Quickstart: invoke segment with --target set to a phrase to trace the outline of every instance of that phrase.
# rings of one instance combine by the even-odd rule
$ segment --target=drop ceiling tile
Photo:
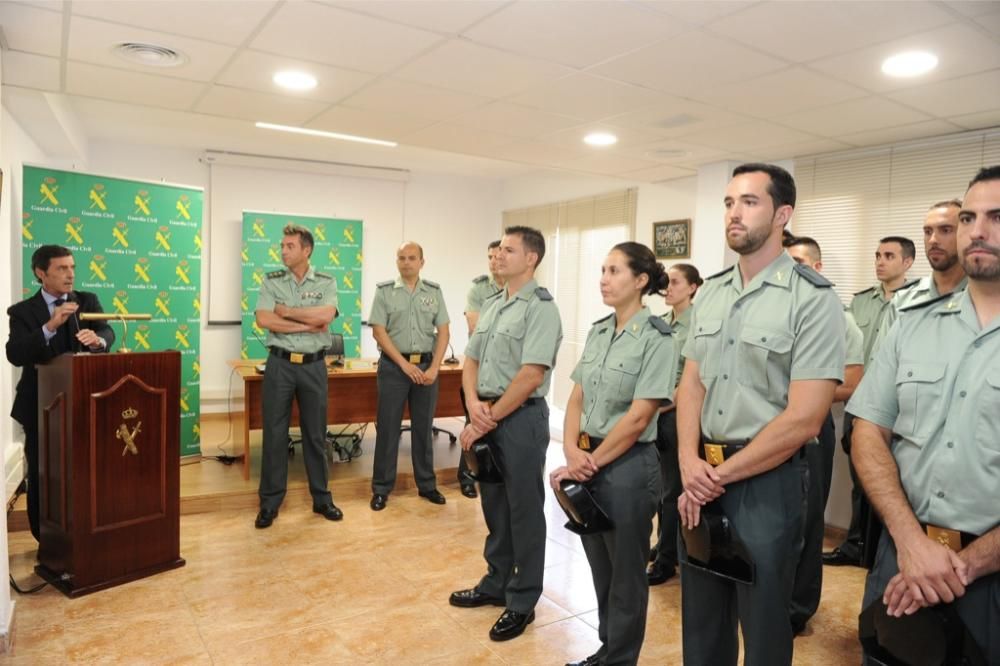
[[[437,121],[448,119],[462,113],[488,104],[492,99],[464,93],[390,78],[382,78],[344,101],[352,107],[390,113],[405,109],[408,114]]]
[[[498,101],[464,113],[452,119],[451,122],[463,126],[528,139],[551,133],[581,124],[583,119],[568,116],[553,114],[503,101]]]
[[[415,145],[439,150],[470,154],[489,154],[489,151],[510,142],[509,137],[502,135],[485,132],[447,123],[441,123],[407,134],[401,142],[407,145]]]
[[[538,86],[509,100],[516,103],[554,113],[579,117],[591,121],[614,116],[662,101],[665,96],[654,91],[635,86],[581,73],[572,75],[553,82]]]
[[[489,0],[458,2],[452,0],[401,0],[397,1],[375,0],[340,0],[325,3],[342,9],[359,12],[403,24],[443,34],[457,34],[503,6],[508,2]]]
[[[71,94],[130,103],[143,106],[151,106],[179,110],[190,108],[197,98],[204,91],[206,84],[124,70],[119,70],[84,63],[70,62],[67,64],[66,85],[66,93]]]
[[[240,118],[250,121],[257,121],[296,126],[301,125],[328,107],[326,103],[280,95],[273,95],[217,85],[213,85],[209,91],[198,103],[194,111],[230,118]]]
[[[653,161],[663,164],[679,165],[721,159],[726,155],[725,151],[718,149],[675,139],[670,139],[629,146],[615,146],[615,152],[626,155]]]
[[[408,115],[404,112],[378,112],[353,108],[343,105],[339,105],[324,112],[310,121],[307,126],[314,129],[357,135],[386,140],[398,141],[405,135],[432,124],[432,120]]]
[[[939,136],[957,132],[965,126],[953,119],[950,123],[942,120],[930,120],[907,125],[888,127],[860,133],[842,135],[837,139],[856,146],[867,146],[887,144],[922,138]],[[1000,123],[1000,112],[993,114],[995,119]]]
[[[1,2],[0,7],[0,21],[9,49],[56,57],[61,56],[63,16],[61,12],[50,11],[36,7],[6,2]]]
[[[199,40],[81,17],[74,15],[71,19],[68,52],[68,59],[150,74],[200,81],[208,81],[215,77],[234,52],[233,48]],[[124,60],[113,54],[111,49],[116,44],[124,42],[142,42],[166,47],[179,51],[188,57],[188,61],[177,67],[151,67]]]
[[[981,16],[975,19],[976,23],[985,28],[995,36],[1000,36],[1000,12],[990,14]]]
[[[564,162],[555,162],[558,167],[574,170],[605,175],[616,175],[663,166],[653,162],[641,160],[608,152],[593,154],[581,159]]]
[[[954,16],[933,2],[870,0],[865,2],[763,2],[740,12],[712,22],[707,27],[713,33],[794,62],[803,62],[847,52],[851,50],[954,22]]]
[[[779,145],[756,151],[753,159],[767,162],[791,159],[798,157],[831,153],[851,149],[851,145],[841,142],[825,139],[812,140]]]
[[[675,35],[685,27],[680,21],[638,5],[606,0],[595,0],[587,2],[532,2],[512,3],[465,32],[464,36],[473,41],[516,53],[579,68],[585,67]]]
[[[701,31],[689,31],[658,44],[640,49],[592,68],[593,73],[681,96],[686,96],[730,83],[755,77],[787,67],[787,61],[763,54],[736,43],[732,39],[716,37]]]
[[[507,53],[459,39],[453,39],[407,64],[394,73],[395,77],[409,81],[428,84],[477,95],[496,98],[506,97],[538,85],[546,84],[571,72],[567,67]]]
[[[381,73],[394,69],[440,41],[441,37],[433,33],[324,5],[302,2],[290,2],[283,5],[251,42],[250,47],[254,49],[365,72]]]
[[[683,140],[718,149],[731,153],[763,150],[770,147],[814,140],[816,136],[764,121],[753,122],[696,132],[685,136]]]
[[[929,119],[927,115],[880,97],[867,97],[862,99],[850,101],[775,118],[776,122],[821,136],[835,138],[842,135],[913,123]]]
[[[266,93],[287,95],[302,98],[330,102],[336,102],[346,97],[373,80],[373,75],[354,71],[255,51],[243,50],[218,78],[217,82],[226,86],[248,89]],[[273,82],[273,74],[285,70],[303,71],[317,78],[317,87],[310,91],[295,92],[282,89]]]
[[[957,0],[953,1],[948,1],[943,4],[955,10],[968,17],[975,17],[990,13],[996,10],[995,3],[987,0]]]
[[[640,181],[653,183],[694,176],[697,174],[697,170],[667,165],[662,165],[654,167],[633,171],[625,172],[621,174],[624,177]]]
[[[617,137],[618,141],[612,147],[617,153],[621,148],[628,147],[642,146],[662,140],[661,136],[645,131],[613,126],[608,124],[598,123],[587,123],[572,128],[556,132],[540,137],[539,141],[548,144],[572,148],[583,146],[593,150],[593,148],[584,143],[584,137],[592,133],[609,133]]]
[[[606,121],[617,126],[637,128],[653,131],[664,136],[674,137],[710,129],[745,123],[751,119],[747,116],[722,110],[716,107],[686,99],[666,96],[664,100],[637,110],[606,119]]]
[[[882,92],[927,84],[1000,67],[1000,44],[973,28],[961,23],[948,26],[811,63],[810,67],[876,92]],[[891,55],[912,50],[923,50],[932,52],[939,57],[939,63],[936,69],[920,77],[905,79],[889,77],[881,72],[881,63]]]
[[[979,129],[995,127],[1000,127],[1000,109],[970,114],[960,115],[948,118],[949,122],[963,129]]]
[[[561,162],[567,162],[577,160],[586,156],[588,151],[585,147],[573,148],[565,148],[537,142],[521,141],[517,141],[492,148],[482,154],[493,158],[537,165],[553,166]]]
[[[1000,69],[993,71],[921,86],[889,94],[890,98],[939,117],[945,117],[991,111],[1000,108]]]
[[[126,2],[119,0],[84,0],[71,3],[73,14],[147,29],[154,28],[158,31],[235,46],[242,44],[267,14],[277,3],[272,0],[257,0],[250,2],[235,0],[214,0],[207,2],[200,0],[146,0]]]
[[[642,0],[642,4],[656,10],[681,19],[693,25],[701,25],[722,17],[739,11],[756,4],[756,0],[714,0],[710,2],[703,0]]]
[[[3,86],[21,86],[34,89],[56,92],[60,90],[60,59],[16,51],[7,50],[3,54]]]

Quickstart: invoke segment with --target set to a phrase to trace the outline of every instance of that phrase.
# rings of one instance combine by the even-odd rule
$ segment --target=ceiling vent
[[[112,52],[120,58],[129,62],[146,66],[166,68],[180,66],[187,62],[187,57],[182,53],[170,48],[153,44],[127,42],[118,44],[112,47]]]

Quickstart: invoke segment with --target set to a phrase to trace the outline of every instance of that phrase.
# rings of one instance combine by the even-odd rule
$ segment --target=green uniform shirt
[[[369,324],[383,326],[398,351],[404,353],[433,353],[438,327],[450,322],[439,284],[418,278],[412,294],[408,289],[402,279],[398,277],[393,281],[378,283],[369,318]]]
[[[480,395],[492,397],[502,395],[523,365],[534,364],[546,367],[543,382],[529,397],[544,397],[548,392],[556,357],[562,338],[562,329],[558,308],[547,291],[539,288],[535,280],[531,280],[515,294],[509,296],[506,288],[487,301],[465,351],[465,355],[479,362],[477,391]]]
[[[845,361],[845,365],[864,365],[863,335],[854,318],[850,311],[845,309],[844,313],[845,319],[845,340],[846,346]]]
[[[830,284],[809,268],[799,267],[789,255],[782,253],[743,288],[739,265],[705,281],[693,309],[690,334],[683,350],[684,358],[698,362],[700,378],[706,390],[701,419],[701,431],[704,436],[720,440],[752,439],[787,407],[790,381],[824,379],[843,380],[845,364],[845,338],[842,306],[831,288],[817,286],[804,276]]]
[[[672,398],[676,362],[675,341],[669,327],[663,325],[665,332],[658,329],[651,323],[649,309],[644,307],[625,324],[622,332],[615,334],[617,323],[615,313],[596,322],[589,331],[581,358],[571,375],[572,381],[583,388],[583,405],[580,422],[580,431],[604,439],[636,399],[664,400]],[[657,421],[654,417],[636,441],[652,441],[656,439]]]
[[[867,368],[876,350],[879,332],[884,327],[889,327],[885,321],[886,315],[891,309],[891,296],[886,297],[882,284],[878,284],[854,295],[849,308],[863,334],[864,342],[864,363]],[[898,291],[907,288],[907,284],[903,285]]]
[[[285,270],[275,271],[267,274],[262,284],[255,310],[272,311],[277,303],[290,307],[337,306],[336,281],[334,277],[316,271],[310,266],[301,283],[297,282],[291,271]],[[329,348],[332,343],[332,336],[329,330],[317,333],[281,333],[268,330],[266,341],[267,345],[279,347],[289,352],[304,353],[314,353]]]
[[[942,296],[937,287],[932,276],[925,276],[907,288],[902,288],[896,291],[891,300],[890,307],[886,313],[884,325],[880,327],[874,345],[876,351],[889,332],[892,325],[898,317],[902,309],[935,300]],[[961,292],[967,287],[967,278],[963,277],[962,281],[956,286],[954,292]]]
[[[672,395],[680,381],[682,374],[685,360],[682,351],[689,335],[692,310],[690,305],[682,314],[678,316],[672,311],[664,315],[664,319],[670,324],[673,330],[674,340],[674,354],[677,364],[673,386]]]
[[[479,313],[482,309],[485,300],[503,290],[490,275],[481,275],[473,280],[473,283],[468,293],[464,313]]]
[[[848,412],[890,430],[895,434],[891,450],[899,469],[901,483],[919,521],[980,535],[1000,524],[997,501],[1000,484],[1000,318],[982,329],[967,291],[905,313],[890,332],[849,403]]]

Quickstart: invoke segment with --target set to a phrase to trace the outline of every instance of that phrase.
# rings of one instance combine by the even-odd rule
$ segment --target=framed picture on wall
[[[690,258],[691,254],[690,239],[691,220],[687,219],[653,222],[653,249],[657,259],[673,259]]]

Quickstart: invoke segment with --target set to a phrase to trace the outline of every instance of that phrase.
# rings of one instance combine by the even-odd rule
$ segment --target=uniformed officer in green
[[[825,419],[818,438],[818,444],[805,446],[809,484],[807,498],[804,540],[795,576],[789,614],[793,631],[797,635],[803,632],[808,622],[819,608],[822,590],[823,570],[822,556],[825,527],[825,509],[831,486],[833,464],[836,448],[836,433],[832,410]],[[845,309],[845,359],[844,380],[835,390],[834,403],[848,401],[862,377],[864,360],[863,335],[850,312]],[[822,271],[822,254],[819,244],[812,238],[804,236],[798,237],[787,234],[782,242],[787,252],[797,263],[810,267],[818,272]]]
[[[504,641],[519,636],[534,618],[534,608],[542,592],[546,534],[543,478],[546,450],[549,442],[548,409],[545,399],[563,334],[558,309],[549,292],[538,285],[533,276],[545,253],[545,239],[539,231],[522,225],[507,228],[501,242],[497,273],[506,281],[504,290],[488,300],[466,349],[463,381],[471,423],[464,428],[459,441],[467,451],[475,441],[488,440],[500,462],[503,484],[481,484],[482,506],[488,530],[484,553],[489,568],[476,587],[451,593],[450,604],[462,607],[492,605],[506,607],[488,634],[492,640]]]
[[[642,302],[643,295],[661,293],[669,283],[666,272],[648,247],[631,241],[616,245],[605,259],[601,271],[600,288],[604,304],[614,308],[613,313],[595,323],[590,330],[580,359],[571,376],[574,385],[566,409],[564,435],[565,465],[554,470],[549,479],[554,490],[565,478],[585,483],[614,526],[610,531],[580,536],[591,568],[598,605],[600,649],[594,654],[570,666],[597,664],[636,665],[644,638],[649,590],[645,569],[649,555],[652,521],[660,501],[661,490],[658,456],[655,443],[657,432],[656,416],[662,402],[672,399],[677,360],[671,326],[660,317],[652,315]]]
[[[275,519],[286,492],[288,432],[293,398],[298,402],[304,459],[314,511],[331,520],[341,520],[342,512],[333,503],[328,486],[328,470],[324,455],[324,443],[327,424],[328,375],[324,360],[325,352],[333,340],[328,327],[337,314],[336,282],[333,277],[313,270],[309,262],[314,246],[312,233],[303,226],[289,224],[284,228],[281,248],[282,260],[287,269],[268,273],[262,284],[255,312],[257,324],[268,331],[266,342],[270,350],[263,379],[263,444],[261,476],[259,489],[260,509],[254,525],[258,528],[268,528]]]
[[[447,501],[437,489],[433,463],[432,425],[438,394],[438,374],[449,340],[449,319],[442,292],[438,284],[419,278],[424,264],[423,249],[415,242],[406,242],[397,249],[398,279],[378,283],[369,319],[381,355],[377,373],[378,399],[371,507],[375,511],[383,510],[396,481],[398,451],[404,407],[409,403],[411,426],[411,459],[419,495],[438,505]]]
[[[848,408],[857,416],[853,444],[855,465],[866,492],[885,524],[873,569],[867,578],[863,607],[882,596],[891,616],[914,613],[922,607],[951,603],[990,664],[1000,664],[1000,506],[1000,325],[1000,165],[982,169],[971,182],[958,216],[957,250],[969,282],[966,290],[906,309],[878,352]]]
[[[659,585],[674,577],[678,561],[677,546],[678,526],[677,500],[683,489],[678,462],[676,415],[675,405],[671,402],[660,408],[657,420],[657,430],[656,443],[658,451],[661,476],[661,500],[658,509],[657,543],[654,549],[655,554],[647,570],[648,585]],[[663,316],[673,329],[674,347],[677,370],[671,389],[671,400],[679,382],[684,362],[681,353],[689,332],[694,294],[704,282],[697,268],[691,264],[679,263],[671,266],[667,272],[669,280],[664,300],[672,309]]]
[[[817,437],[844,371],[844,319],[841,305],[829,282],[810,268],[796,264],[782,249],[782,230],[793,213],[796,185],[785,169],[769,164],[746,164],[735,169],[724,198],[727,243],[740,257],[737,265],[705,280],[693,312],[690,335],[683,351],[687,363],[677,392],[679,454],[684,490],[677,503],[683,526],[697,526],[702,506],[713,501],[726,516],[756,565],[754,584],[737,583],[688,565],[681,572],[684,664],[736,664],[738,651],[737,629],[741,628],[747,666],[791,664],[793,636],[787,613],[803,530],[805,460],[802,447]],[[680,559],[686,564],[686,549]]]
[[[485,302],[489,298],[502,291],[504,284],[503,278],[497,275],[497,258],[499,254],[500,240],[494,240],[489,243],[488,248],[489,274],[480,275],[472,281],[472,285],[468,293],[464,313],[468,326],[468,334],[470,338],[476,326],[481,311]],[[462,494],[467,497],[474,498],[478,497],[474,481],[469,474],[465,457],[460,455],[457,475]],[[465,395],[462,389],[461,396],[463,407],[465,404]]]
[[[911,239],[899,236],[890,236],[881,239],[875,255],[878,284],[855,294],[849,308],[863,334],[864,342],[864,363],[866,368],[873,357],[883,330],[888,330],[893,312],[892,300],[898,292],[914,286],[917,280],[907,281],[905,273],[912,265],[915,255],[915,246]],[[852,512],[846,539],[832,551],[822,554],[824,565],[861,565],[863,535],[870,518],[870,509],[863,495],[852,463],[849,467],[852,480],[851,500]],[[854,415],[845,412],[843,427],[842,447],[849,456]]]

